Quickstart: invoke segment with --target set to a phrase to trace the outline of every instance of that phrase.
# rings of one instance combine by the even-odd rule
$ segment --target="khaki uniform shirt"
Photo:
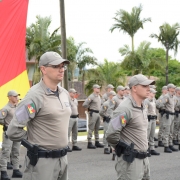
[[[72,113],[71,115],[78,115],[78,103],[77,99],[72,99],[70,100]]]
[[[85,101],[82,106],[85,108],[87,108],[99,111],[101,106],[101,100],[100,96],[94,93],[92,93]]]
[[[175,96],[176,100],[175,107],[175,111],[180,111],[180,96]]]
[[[113,109],[115,102],[115,101],[108,99],[106,102],[105,101],[101,107],[100,112],[99,112],[102,117],[107,117],[112,118],[113,114]]]
[[[9,102],[8,103],[8,104],[1,109],[0,112],[0,119],[3,120],[1,124],[3,124],[7,126],[8,126],[13,117],[16,107],[16,105],[14,105]]]
[[[108,92],[104,93],[102,97],[101,104],[102,104],[106,101],[108,100],[108,93],[106,93]]]
[[[156,106],[155,99],[151,99],[147,98],[144,102],[145,104],[146,109],[147,107],[147,115],[152,115],[152,116],[156,115]]]
[[[159,109],[165,109],[167,111],[174,112],[175,100],[174,96],[169,94],[168,92],[165,96],[164,94],[164,97],[160,98],[156,101],[156,107]]]
[[[114,111],[124,99],[124,97],[117,94],[115,94],[117,95],[113,97],[112,100],[115,101],[114,107]]]
[[[147,132],[148,124],[147,115],[143,105],[141,106],[143,107],[138,107],[132,96],[131,95],[125,99],[116,109],[113,113],[113,116],[111,120],[106,134],[106,138],[109,144],[113,146],[114,148],[118,144],[119,140],[123,141],[129,144],[134,143],[134,149],[138,150],[139,151],[146,152],[148,148]]]
[[[11,122],[8,127],[7,134],[9,138],[13,141],[20,141],[24,138],[28,138],[28,141],[33,144],[36,144],[43,148],[50,150],[63,148],[68,145],[68,132],[69,120],[71,113],[70,99],[69,94],[65,89],[61,87],[56,87],[58,88],[59,96],[55,95],[44,83],[42,79],[38,84],[34,85],[28,92],[23,100],[19,104],[15,112],[15,114]],[[27,132],[23,129],[27,125]]]

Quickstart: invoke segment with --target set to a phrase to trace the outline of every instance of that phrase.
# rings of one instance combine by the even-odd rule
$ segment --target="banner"
[[[26,32],[26,24],[28,4],[28,0],[0,0],[0,108],[7,104],[8,100],[7,96],[7,92],[11,90],[15,90],[21,95],[20,98],[23,98],[27,92],[29,88],[29,83],[26,68],[25,42]]]

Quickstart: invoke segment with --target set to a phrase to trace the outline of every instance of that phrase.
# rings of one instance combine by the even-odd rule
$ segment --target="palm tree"
[[[36,65],[38,64],[39,60],[41,55],[47,51],[54,51],[61,54],[60,43],[61,45],[59,30],[59,28],[55,29],[52,34],[49,31],[49,27],[51,23],[51,18],[49,17],[45,17],[43,18],[39,16],[36,16],[37,20],[36,23],[33,23],[27,28],[26,33],[26,48],[28,52],[28,58],[30,59],[34,57],[35,58],[37,62]],[[40,72],[38,67],[36,66],[34,79],[34,83],[36,83],[39,81],[40,77]]]
[[[84,88],[85,74],[87,70],[86,71],[86,66],[89,65],[94,65],[98,64],[96,62],[97,59],[93,56],[93,51],[89,48],[83,46],[87,43],[81,42],[83,43],[79,43],[78,47],[77,45],[77,49],[76,60],[77,66],[79,69],[79,74],[82,75],[82,91],[84,94]]]
[[[121,9],[120,10],[116,12],[116,16],[113,18],[116,22],[116,24],[112,24],[114,25],[110,28],[111,33],[112,31],[113,33],[114,29],[119,29],[119,31],[123,31],[123,32],[128,34],[131,37],[132,41],[132,52],[134,52],[134,36],[139,29],[142,28],[143,30],[143,24],[146,22],[151,21],[151,18],[141,19],[140,20],[140,15],[142,10],[142,6],[141,5],[138,7],[134,7],[133,6],[131,14],[126,11]]]
[[[166,49],[166,86],[168,83],[168,58],[169,50],[174,50],[174,54],[176,55],[178,48],[178,46],[180,42],[178,39],[179,32],[180,28],[180,24],[178,23],[173,24],[172,26],[167,23],[164,23],[163,25],[159,27],[160,31],[159,35],[155,34],[151,34],[150,37],[155,38],[157,38],[159,43],[160,41],[161,43]]]
[[[126,75],[122,73],[121,68],[119,63],[110,62],[106,59],[105,58],[104,63],[98,64],[96,69],[93,69],[89,70],[87,75],[88,77],[88,82],[85,87],[87,94],[91,93],[92,87],[92,85],[96,83],[102,86],[107,86],[105,85],[111,84],[116,87],[119,85],[125,85],[126,77]]]
[[[128,45],[124,45],[124,47],[119,49],[119,51],[123,57],[124,55],[125,57],[121,65],[124,69],[128,69],[132,71],[132,74],[144,73],[145,74],[150,75],[150,70],[155,67],[159,69],[161,69],[163,65],[162,62],[163,60],[153,55],[150,47],[151,43],[146,41],[142,41],[144,42],[141,42],[136,51],[135,49],[134,52],[131,51]]]

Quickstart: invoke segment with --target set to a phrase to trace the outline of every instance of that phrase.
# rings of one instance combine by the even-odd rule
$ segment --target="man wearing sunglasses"
[[[69,61],[62,58],[58,53],[50,51],[45,53],[40,57],[39,64],[40,70],[42,73],[42,77],[41,81],[32,87],[21,102],[15,112],[15,115],[8,128],[7,134],[11,140],[18,141],[22,141],[22,143],[27,149],[27,155],[25,159],[25,164],[26,164],[23,176],[23,179],[29,180],[42,179],[47,179],[68,180],[67,165],[68,165],[66,153],[67,153],[68,137],[68,132],[69,118],[71,114],[71,110],[69,93],[63,88],[57,85],[62,81],[64,76],[64,72],[66,68],[66,64],[69,64]],[[27,132],[23,129],[27,125]]]

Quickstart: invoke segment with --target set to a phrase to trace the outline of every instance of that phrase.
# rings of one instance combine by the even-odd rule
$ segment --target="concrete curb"
[[[87,136],[78,136],[77,139],[77,141],[86,141],[87,143]],[[100,134],[99,137],[99,138],[103,138],[104,134]],[[157,129],[156,128],[155,133],[158,133],[159,129]],[[94,135],[93,138],[91,139],[94,139]]]

